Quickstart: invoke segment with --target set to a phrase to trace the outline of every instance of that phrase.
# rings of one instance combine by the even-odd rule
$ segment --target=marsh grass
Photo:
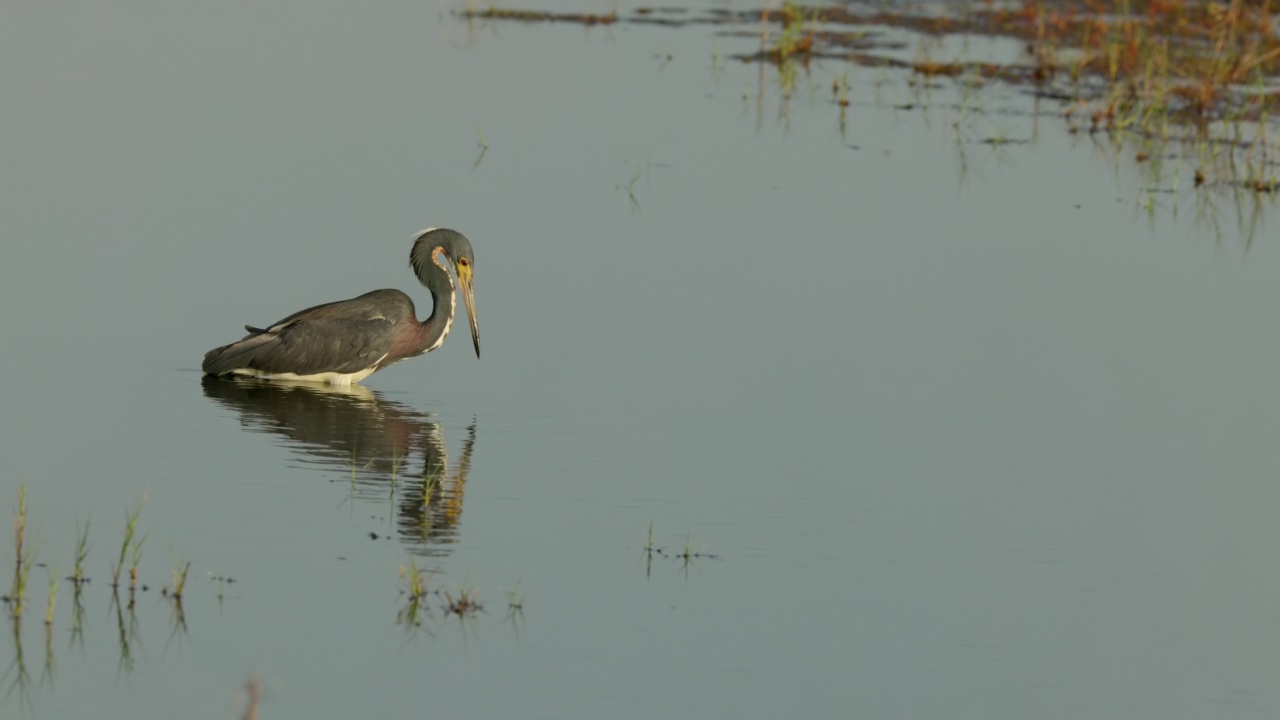
[[[188,631],[184,605],[185,592],[190,569],[191,562],[179,560],[171,570],[171,582],[162,588],[162,596],[169,600],[171,606],[170,629],[166,644],[166,650],[175,643],[180,644]]]
[[[807,58],[813,49],[815,33],[812,23],[816,23],[818,16],[818,8],[806,9],[791,0],[786,0],[779,11],[781,27],[777,40],[771,47],[768,43],[770,11],[766,8],[761,11],[762,33],[762,45],[766,47],[765,56],[776,63],[784,63],[794,58]]]
[[[410,558],[409,564],[400,566],[400,577],[404,584],[402,591],[412,600],[420,600],[426,598],[429,590],[429,581],[434,573],[424,572],[418,566],[415,559]]]
[[[485,156],[489,147],[489,146],[483,132],[477,123],[475,128],[478,138],[480,150],[471,168],[473,172],[479,165]]]
[[[16,620],[21,618],[25,604],[29,574],[35,560],[34,550],[29,544],[27,536],[27,488],[25,482],[19,486],[13,524],[14,554],[14,572],[9,593],[4,599],[10,610],[10,615]]]
[[[445,602],[444,606],[447,613],[462,618],[472,618],[484,610],[484,606],[478,597],[478,588],[470,587],[465,583],[455,587],[453,592],[447,589],[443,591]]]
[[[67,578],[75,587],[88,583],[89,579],[85,572],[85,563],[87,559],[90,547],[88,536],[91,520],[87,519],[82,527],[77,520],[76,541],[72,574]]]
[[[129,586],[131,591],[137,587],[138,567],[141,557],[145,537],[137,538],[137,532],[138,522],[142,508],[145,502],[145,495],[131,508],[125,510],[125,528],[117,561],[111,565],[112,581],[112,587],[117,589],[120,585],[120,575],[124,568],[126,560],[130,560],[129,571]]]
[[[162,594],[179,601],[184,597],[187,579],[191,565],[191,561],[180,562],[171,570],[171,584],[165,586],[162,590]]]
[[[786,101],[794,93],[801,66],[807,69],[815,44],[815,35],[819,14],[817,8],[806,8],[790,0],[786,0],[776,14],[780,27],[776,40],[771,41],[770,25],[774,15],[767,6],[759,11],[760,23],[760,51],[756,55],[742,58],[770,63],[776,67],[784,103],[779,107],[784,113],[788,107]]]
[[[537,22],[563,22],[580,24],[585,26],[598,25],[611,25],[619,20],[617,3],[610,12],[601,14],[583,13],[566,13],[502,8],[491,2],[486,2],[484,8],[475,0],[469,0],[464,8],[458,11],[459,15],[469,20],[512,20],[530,23]]]
[[[4,596],[11,626],[14,660],[0,677],[0,683],[7,686],[7,696],[17,694],[25,708],[31,699],[28,688],[30,677],[23,650],[22,621],[31,593],[30,574],[33,567],[45,568],[47,592],[43,615],[45,654],[39,685],[53,687],[56,655],[53,648],[61,581],[71,582],[68,649],[79,647],[84,652],[86,622],[85,601],[89,580],[87,569],[90,550],[90,521],[77,522],[71,574],[60,576],[57,563],[37,562],[31,536],[26,484],[19,487],[13,522],[14,565],[9,594]],[[142,646],[137,613],[137,592],[147,592],[147,586],[140,581],[140,562],[145,538],[139,534],[139,521],[145,497],[125,511],[125,525],[119,549],[111,562],[110,609],[114,611],[119,651],[118,672],[131,673]],[[179,560],[171,571],[171,581],[164,586],[163,594],[170,603],[172,612],[169,643],[179,640],[188,632],[182,602],[187,593],[191,561]],[[232,577],[211,575],[219,582],[218,597],[221,602],[225,586],[236,581]],[[125,584],[124,569],[128,567],[129,583]],[[129,588],[126,596],[122,592],[123,587]]]
[[[55,571],[47,570],[48,589],[47,600],[44,619],[44,623],[48,628],[53,624],[59,580]]]
[[[835,101],[838,106],[842,108],[847,108],[850,103],[849,94],[851,87],[849,75],[848,71],[845,71],[833,81],[832,90]]]
[[[115,612],[119,658],[118,671],[128,673],[134,669],[137,653],[142,647],[137,614],[137,592],[148,590],[140,578],[140,562],[145,538],[139,535],[139,520],[145,497],[126,511],[126,521],[119,551],[112,562],[111,605]],[[77,522],[74,567],[70,576],[60,579],[56,569],[48,569],[48,595],[44,619],[47,641],[51,638],[56,618],[58,587],[61,579],[71,582],[72,588],[69,647],[84,646],[85,613],[83,596],[89,580],[85,570],[90,547],[89,534],[90,524],[86,519],[83,525]],[[171,604],[170,632],[166,647],[186,635],[187,629],[183,600],[187,594],[192,562],[179,559],[170,571],[170,580],[163,586],[162,594]],[[218,582],[217,596],[221,603],[226,586],[236,582],[235,578],[210,573],[210,578]],[[17,527],[26,528],[25,492],[20,499]],[[121,590],[125,587],[124,576],[126,566],[129,574],[128,594],[122,598]]]
[[[645,565],[646,577],[651,577],[652,566],[655,555],[665,557],[664,548],[656,546],[654,540],[654,521],[651,519],[648,525],[647,533],[642,550],[642,558]]]
[[[401,594],[406,595],[408,599],[406,603],[397,613],[396,624],[404,626],[408,632],[421,628],[422,616],[430,610],[426,602],[429,591],[429,583],[432,573],[422,571],[414,558],[410,558],[408,563],[400,566],[399,577],[402,583]]]
[[[1065,102],[1062,114],[1068,133],[1107,134],[1138,162],[1171,155],[1193,166],[1194,187],[1240,187],[1260,194],[1276,191],[1272,107],[1280,98],[1275,82],[1280,68],[1280,36],[1276,34],[1277,4],[1274,0],[1230,0],[1221,4],[1181,0],[1106,2],[1093,0],[1028,1],[1014,6],[987,5],[954,17],[929,30],[938,34],[977,33],[1025,39],[1030,66],[968,64],[984,77],[1035,86],[1037,95]],[[1222,164],[1205,161],[1205,155],[1231,154],[1237,162]],[[938,75],[939,65],[918,65],[914,72]],[[1143,204],[1150,206],[1155,198],[1144,191]],[[1180,178],[1176,167],[1166,178]]]
[[[879,93],[890,69],[902,70],[921,80],[910,85],[926,94],[924,102],[889,102],[895,110],[928,110],[930,89],[945,81],[965,84],[964,94],[999,83],[1015,86],[1037,98],[1036,116],[1047,113],[1038,104],[1061,103],[1057,111],[1068,134],[1105,136],[1117,158],[1166,156],[1172,160],[1159,194],[1139,189],[1139,206],[1154,208],[1172,180],[1188,175],[1198,196],[1211,190],[1237,201],[1250,195],[1273,198],[1280,194],[1280,166],[1277,162],[1275,104],[1280,101],[1280,0],[1016,0],[1004,3],[927,3],[928,13],[913,4],[848,4],[773,0],[751,9],[672,15],[662,8],[641,7],[625,18],[611,12],[611,21],[678,27],[693,24],[741,26],[715,35],[748,38],[759,35],[757,51],[729,56],[760,67],[759,78],[743,92],[744,110],[754,93],[758,126],[763,122],[766,91],[765,67],[775,67],[780,88],[779,120],[789,130],[789,102],[813,58],[874,68],[877,106],[885,104]],[[479,6],[472,1],[459,14],[469,19],[582,22],[588,16]],[[1024,56],[998,63],[965,59],[972,41],[987,37],[1022,41]],[[841,136],[850,102],[846,71],[838,69],[833,91]],[[922,48],[912,61],[898,59],[902,41],[882,29],[914,32]],[[958,40],[962,47],[954,57],[934,58],[929,55],[942,38]],[[718,74],[719,41],[713,47],[713,76]],[[635,212],[634,178],[626,186]],[[1133,146],[1151,140],[1154,148],[1140,151]],[[1167,204],[1176,213],[1177,194]],[[1252,215],[1239,207],[1237,216]]]
[[[673,550],[663,546],[656,546],[654,538],[654,522],[650,520],[645,542],[642,548],[642,555],[645,562],[646,577],[650,576],[653,561],[655,557],[671,561],[681,562],[681,570],[686,572],[695,565],[696,561],[705,559],[714,560],[721,560],[720,556],[706,551],[705,545],[695,546],[691,532],[686,534],[683,541],[678,550]]]

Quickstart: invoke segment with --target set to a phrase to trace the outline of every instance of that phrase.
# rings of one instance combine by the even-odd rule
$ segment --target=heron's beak
[[[456,269],[468,318],[477,358],[480,356],[480,345],[475,308],[474,292],[472,278],[472,272],[470,266],[461,266]]]

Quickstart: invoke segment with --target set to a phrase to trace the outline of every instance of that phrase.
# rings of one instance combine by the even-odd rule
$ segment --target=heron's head
[[[443,254],[452,265],[458,281],[466,309],[475,350],[478,358],[480,353],[480,348],[474,298],[473,281],[475,259],[472,247],[468,239],[460,233],[452,230],[440,228],[431,228],[418,234],[411,252],[411,265],[420,279],[427,285],[425,270],[428,262],[438,264],[437,255]]]

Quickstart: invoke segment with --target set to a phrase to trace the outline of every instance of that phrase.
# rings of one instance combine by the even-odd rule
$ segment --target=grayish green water
[[[902,75],[814,62],[785,107],[774,72],[739,62],[715,60],[757,44],[707,26],[469,25],[430,3],[76,3],[19,3],[1,9],[0,364],[6,374],[0,418],[0,496],[8,508],[27,484],[29,538],[56,577],[70,573],[77,520],[93,519],[82,633],[72,633],[72,586],[62,582],[52,632],[44,634],[45,568],[33,571],[28,615],[2,645],[4,717],[230,717],[246,677],[261,677],[268,717],[615,717],[1136,718],[1275,717],[1280,666],[1280,380],[1280,257],[1270,208],[1237,224],[1230,202],[1208,216],[1188,178],[1149,215],[1140,208],[1145,172],[1071,139],[1015,90],[993,90],[982,132],[1035,142],[1003,148],[955,141],[948,110],[893,110],[916,95]],[[457,227],[474,241],[482,361],[460,335],[433,354],[374,375],[360,394],[201,384],[202,352],[300,308],[394,286],[429,304],[406,266],[411,235],[427,226]],[[399,626],[403,566],[413,558],[440,591],[475,587],[487,609],[471,621],[445,615],[435,594],[420,628]],[[128,508],[144,496],[142,582],[132,613],[112,605],[108,577]],[[829,86],[847,70],[854,88],[843,135]],[[159,589],[190,560],[182,620]],[[643,552],[649,525],[667,556],[691,547],[716,556],[684,562]],[[509,619],[505,590],[519,585],[524,611]]]

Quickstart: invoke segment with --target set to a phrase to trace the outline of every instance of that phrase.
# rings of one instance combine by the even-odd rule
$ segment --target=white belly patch
[[[385,354],[368,368],[354,373],[325,372],[306,375],[292,373],[272,373],[250,368],[238,368],[232,371],[233,374],[269,380],[273,379],[291,381],[319,382],[337,386],[349,386],[366,378],[377,370],[382,360],[386,358]]]

